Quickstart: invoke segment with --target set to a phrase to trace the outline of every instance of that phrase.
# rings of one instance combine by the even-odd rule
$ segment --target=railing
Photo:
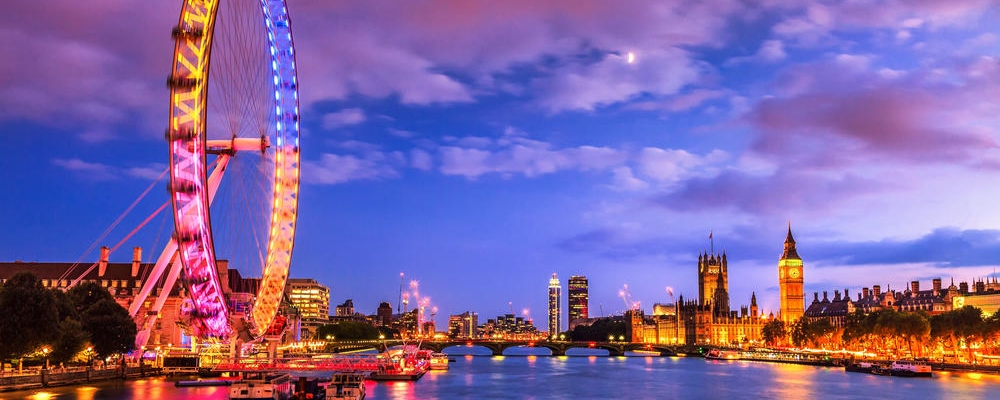
[[[246,360],[234,363],[221,363],[212,369],[219,372],[243,372],[266,371],[375,371],[379,369],[380,363],[384,363],[375,354],[370,355],[341,355],[324,358],[296,358],[265,360]]]

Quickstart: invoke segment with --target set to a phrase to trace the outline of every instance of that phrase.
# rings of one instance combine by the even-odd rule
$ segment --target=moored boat
[[[243,379],[232,383],[229,388],[229,400],[286,400],[291,398],[294,393],[294,384],[290,375],[286,374],[270,375],[262,373],[248,373],[243,375]]]
[[[430,359],[430,370],[448,370],[449,366],[450,359],[448,355],[443,353],[432,353]]]
[[[896,360],[889,366],[889,374],[893,376],[910,377],[932,377],[932,369],[930,365],[923,361],[909,360]]]
[[[872,373],[874,368],[877,368],[877,366],[870,362],[859,362],[855,363],[849,363],[845,364],[845,371],[849,372]]]
[[[325,391],[325,396],[326,400],[364,400],[366,396],[366,389],[364,383],[365,379],[365,375],[360,373],[338,373],[333,375],[331,380]]]
[[[719,360],[740,360],[740,353],[736,351],[717,349],[711,349],[708,353],[704,354],[706,359]]]

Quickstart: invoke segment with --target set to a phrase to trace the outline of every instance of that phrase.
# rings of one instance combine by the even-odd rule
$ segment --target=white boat
[[[229,388],[229,400],[287,400],[291,398],[294,393],[294,385],[290,375],[286,374],[274,375],[267,375],[263,373],[245,373],[242,380],[232,382]]]
[[[912,377],[932,377],[932,369],[930,365],[923,361],[909,360],[896,360],[889,366],[889,374],[893,376]]]
[[[450,359],[448,355],[444,353],[432,353],[430,357],[430,370],[448,370],[449,366]]]
[[[360,373],[339,373],[333,375],[331,380],[325,391],[325,398],[328,400],[361,400],[365,399],[366,393],[365,382],[365,375]]]

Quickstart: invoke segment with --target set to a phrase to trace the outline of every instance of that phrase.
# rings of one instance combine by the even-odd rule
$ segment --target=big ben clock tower
[[[788,325],[804,315],[803,275],[803,262],[796,250],[796,244],[793,238],[789,224],[788,232],[784,244],[784,251],[778,263],[778,267],[780,294],[780,317]]]

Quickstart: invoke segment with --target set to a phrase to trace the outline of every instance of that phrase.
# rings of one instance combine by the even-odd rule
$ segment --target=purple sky
[[[624,284],[647,311],[654,302],[669,302],[665,287],[692,298],[697,294],[695,259],[712,245],[729,255],[732,305],[746,304],[753,290],[766,311],[777,307],[776,265],[789,220],[805,262],[806,292],[880,285],[900,288],[912,279],[967,280],[994,274],[1000,261],[1000,190],[994,179],[1000,172],[1000,6],[991,0],[804,1],[409,1],[342,2],[289,0],[301,83],[303,163],[299,228],[291,276],[315,278],[331,287],[333,303],[352,297],[359,310],[373,313],[379,301],[397,301],[400,271],[420,282],[420,290],[443,315],[472,310],[484,317],[525,309],[543,326],[548,277],[580,274],[590,277],[592,315],[619,313],[625,306],[618,293]],[[8,55],[0,67],[0,130],[8,151],[0,161],[5,196],[0,211],[0,260],[94,262],[97,254],[85,251],[166,167],[167,75],[174,45],[169,36],[180,9],[179,1],[12,1],[0,17],[0,49]],[[101,244],[114,245],[167,198],[161,182]],[[145,247],[150,261],[169,233],[171,219],[157,218],[125,245]],[[119,250],[111,259],[126,262],[132,254]]]

